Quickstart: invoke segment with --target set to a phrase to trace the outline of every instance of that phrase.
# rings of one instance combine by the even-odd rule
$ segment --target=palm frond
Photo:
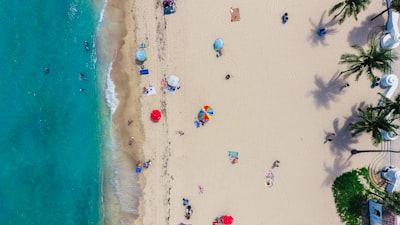
[[[328,14],[329,16],[339,9],[340,8],[346,3],[344,2],[340,2],[336,4],[328,11]]]

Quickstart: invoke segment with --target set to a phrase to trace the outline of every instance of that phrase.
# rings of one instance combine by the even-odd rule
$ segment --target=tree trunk
[[[351,71],[351,69],[347,69],[349,70],[341,71],[338,75],[338,77],[342,75],[344,73]]]
[[[335,18],[341,14],[343,12],[347,5],[344,5],[344,6],[339,13],[334,16],[334,18]]]
[[[376,19],[376,18],[380,16],[384,13],[386,12],[391,8],[387,8],[387,9],[383,11],[374,17],[369,20],[372,21]]]

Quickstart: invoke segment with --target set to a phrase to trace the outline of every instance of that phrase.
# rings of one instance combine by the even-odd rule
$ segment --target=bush
[[[336,178],[332,186],[332,189],[337,210],[338,213],[342,221],[348,225],[358,225],[362,223],[362,210],[363,206],[367,201],[368,190],[370,185],[368,177],[368,172],[366,168],[360,169],[355,169],[351,171],[344,173],[340,176]],[[365,183],[368,186],[364,186]]]

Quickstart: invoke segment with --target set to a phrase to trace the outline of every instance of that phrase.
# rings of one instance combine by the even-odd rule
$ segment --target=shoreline
[[[135,74],[137,74],[137,70],[133,56],[136,44],[135,35],[135,22],[133,12],[134,5],[131,1],[125,2],[114,0],[109,0],[106,5],[104,11],[104,19],[101,33],[102,35],[100,42],[103,49],[99,50],[112,62],[112,68],[110,71],[110,77],[115,87],[115,96],[118,100],[118,105],[115,111],[111,116],[111,128],[112,144],[110,152],[105,154],[107,166],[105,167],[103,188],[104,193],[104,224],[139,224],[141,215],[140,211],[140,200],[142,196],[142,189],[141,185],[145,183],[143,178],[138,176],[135,172],[136,161],[143,159],[142,144],[145,138],[141,121],[141,113],[139,79]],[[129,141],[134,136],[134,142],[130,146]],[[131,119],[133,123],[127,125]]]

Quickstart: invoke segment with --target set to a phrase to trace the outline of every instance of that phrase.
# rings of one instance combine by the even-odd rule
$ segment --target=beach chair
[[[149,70],[147,69],[141,69],[140,71],[140,75],[145,75],[149,74]]]

